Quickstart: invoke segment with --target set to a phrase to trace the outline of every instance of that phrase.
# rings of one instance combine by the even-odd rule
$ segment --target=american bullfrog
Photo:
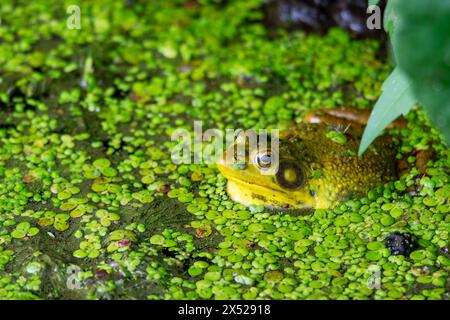
[[[234,201],[247,205],[262,205],[275,208],[327,208],[332,207],[354,196],[363,195],[378,184],[397,178],[396,147],[391,136],[387,135],[380,136],[360,158],[357,153],[364,127],[369,115],[369,111],[347,108],[325,110],[307,114],[303,122],[290,129],[279,132],[279,164],[277,172],[271,175],[261,174],[261,169],[269,164],[272,157],[270,148],[255,148],[257,152],[246,150],[249,154],[235,156],[235,160],[241,165],[233,164],[225,161],[227,153],[236,150],[236,143],[229,148],[217,162],[218,168],[227,179],[227,192]],[[398,120],[394,126],[404,126],[403,120]]]

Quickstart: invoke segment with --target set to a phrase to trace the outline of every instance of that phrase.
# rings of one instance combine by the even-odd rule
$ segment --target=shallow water
[[[347,106],[371,108],[391,67],[379,58],[379,43],[352,39],[343,30],[333,29],[326,35],[283,34],[271,39],[263,25],[260,1],[231,1],[226,5],[139,1],[132,6],[123,1],[97,1],[93,4],[81,3],[81,30],[67,29],[64,2],[56,6],[52,1],[20,2],[5,0],[1,7],[0,46],[0,234],[0,298],[85,299],[192,299],[229,298],[295,299],[316,298],[339,299],[448,299],[449,246],[449,153],[441,137],[418,108],[408,116],[408,128],[391,132],[399,140],[399,158],[407,154],[413,164],[416,152],[432,145],[437,155],[424,176],[413,168],[400,178],[332,210],[317,210],[305,213],[275,211],[257,207],[248,208],[229,200],[225,190],[226,181],[212,164],[174,165],[169,156],[176,143],[169,140],[174,128],[193,129],[193,120],[204,120],[204,128],[284,128],[313,108]],[[393,256],[382,241],[393,231],[409,232],[416,238],[419,247],[409,256]],[[283,107],[274,109],[266,102],[273,96],[284,100]],[[379,285],[375,289],[367,282],[375,279]]]

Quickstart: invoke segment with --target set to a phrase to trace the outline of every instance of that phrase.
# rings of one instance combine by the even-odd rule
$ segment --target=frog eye
[[[256,164],[261,168],[268,168],[270,167],[272,163],[272,159],[271,152],[269,151],[265,151],[258,154],[257,153],[256,160]]]
[[[276,175],[276,179],[279,185],[287,189],[296,189],[300,187],[304,184],[305,180],[305,176],[304,172],[300,166],[293,162],[280,162],[279,169]]]

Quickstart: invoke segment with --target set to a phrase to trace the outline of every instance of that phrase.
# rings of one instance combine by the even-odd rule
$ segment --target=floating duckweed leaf
[[[426,255],[426,251],[422,250],[417,250],[413,252],[410,255],[410,257],[414,260],[421,260],[425,259]]]
[[[112,241],[116,241],[120,240],[127,239],[133,242],[135,242],[137,239],[136,235],[134,232],[127,230],[118,229],[110,233],[108,237],[108,242]]]
[[[179,201],[184,203],[188,203],[192,201],[194,197],[194,195],[189,193],[190,194],[185,194],[181,196],[178,197],[178,199]]]
[[[390,210],[390,214],[393,218],[397,218],[400,217],[403,213],[404,212],[402,208],[398,207],[395,207]]]
[[[152,175],[147,175],[143,177],[142,176],[141,182],[145,184],[150,184],[154,182],[156,180],[154,176]]]
[[[162,235],[153,235],[150,239],[150,243],[157,245],[162,245],[164,243],[165,239]]]
[[[363,216],[357,213],[352,213],[351,212],[350,217],[351,222],[358,223],[358,222],[362,222],[364,220]]]
[[[101,169],[101,173],[106,177],[115,177],[118,173],[116,169],[110,167],[106,167],[108,168]]]
[[[203,269],[208,267],[210,265],[205,261],[197,261],[195,262],[194,262],[193,266]]]
[[[95,167],[91,165],[84,165],[83,168],[83,175],[88,179],[95,179],[99,177],[100,175],[100,171]]]
[[[14,238],[23,238],[27,236],[33,236],[39,233],[39,229],[35,227],[31,227],[30,223],[28,222],[21,222],[23,223],[19,223],[14,230],[14,231],[11,232],[11,236]]]
[[[76,249],[73,253],[73,256],[77,258],[85,258],[87,255],[88,254],[84,251],[80,249],[77,250]]]
[[[346,144],[347,140],[347,138],[345,134],[341,132],[333,130],[326,134],[326,137],[339,144]]]
[[[101,183],[94,183],[91,188],[94,191],[100,193],[106,191],[108,187],[108,184],[103,182],[99,182]]]
[[[202,210],[200,208],[198,205],[194,204],[189,204],[186,208],[187,211],[194,214]]]
[[[438,203],[437,199],[433,197],[429,196],[423,199],[423,203],[429,207],[433,207],[437,205]]]
[[[450,188],[448,187],[444,187],[446,188],[441,188],[437,190],[436,189],[435,196],[439,198],[446,199],[450,198]]]
[[[396,189],[396,190],[401,191],[405,191],[407,187],[406,186],[402,181],[396,181],[395,180],[394,185]]]
[[[64,231],[68,229],[69,227],[68,221],[70,217],[68,214],[56,214],[54,220],[54,224],[53,224],[56,230],[60,231]]]
[[[116,184],[108,184],[107,189],[108,192],[118,194],[116,193],[120,193],[122,191],[122,187],[120,185]]]
[[[30,237],[35,235],[39,233],[39,229],[35,227],[31,227],[28,231],[27,233],[28,237],[29,235]]]
[[[13,260],[14,251],[10,250],[3,250],[0,246],[0,270],[2,270],[4,266],[5,265],[11,261]]]
[[[432,282],[432,279],[434,279],[430,276],[421,276],[417,278],[417,282],[419,283],[426,284]]]
[[[273,96],[266,101],[264,108],[264,112],[269,115],[277,114],[278,110],[283,109],[286,103],[282,96]]]
[[[211,289],[209,288],[200,288],[202,289],[197,289],[197,292],[200,297],[204,299],[209,299],[211,298],[213,294]]]
[[[107,210],[101,209],[96,212],[96,216],[101,219],[100,220],[101,225],[107,227],[111,225],[111,221],[116,221],[120,220],[120,216],[118,214],[109,212]]]
[[[227,259],[228,259],[228,261],[232,263],[236,263],[241,261],[243,260],[243,256],[239,254],[235,253],[230,255],[229,255]]]
[[[39,218],[38,223],[41,226],[49,226],[53,225],[54,222],[54,218],[56,214],[55,212],[47,211],[46,210],[43,217]]]
[[[170,137],[177,129],[191,130],[192,119],[204,120],[210,128],[286,128],[301,120],[304,114],[322,106],[329,108],[349,104],[368,109],[378,94],[379,81],[390,67],[377,58],[379,44],[375,41],[355,41],[342,30],[332,30],[324,36],[288,34],[268,40],[263,24],[254,17],[263,11],[260,0],[228,1],[219,7],[210,1],[203,1],[195,10],[164,1],[153,2],[156,15],[129,5],[130,1],[112,0],[113,12],[95,1],[87,3],[85,9],[95,15],[94,32],[88,24],[68,38],[62,24],[41,28],[38,36],[7,23],[0,29],[6,37],[0,46],[0,63],[5,71],[0,94],[0,298],[38,298],[25,292],[51,293],[54,299],[62,298],[67,290],[66,280],[79,280],[80,290],[71,291],[78,297],[91,299],[134,298],[194,300],[199,299],[429,299],[445,299],[449,262],[447,258],[449,213],[446,147],[420,108],[407,114],[407,128],[391,131],[399,154],[411,167],[400,179],[377,186],[364,197],[356,194],[335,208],[285,211],[257,206],[245,207],[230,198],[228,179],[219,173],[215,164],[174,164],[170,154],[176,144]],[[390,249],[376,244],[396,230],[413,233],[424,253],[404,256],[390,254]],[[36,16],[52,22],[60,10],[46,10],[46,5],[25,5],[18,8],[6,5],[7,18],[17,24],[35,24]],[[313,188],[318,195],[327,196],[327,169],[313,164],[308,175],[312,184],[324,182],[323,190]],[[82,260],[80,273],[66,271],[60,278],[49,260],[55,260],[59,265]],[[327,139],[331,144],[354,143],[353,136],[336,127]],[[423,175],[417,171],[419,156],[431,144],[435,155]],[[368,289],[369,268],[375,265],[380,268],[382,284],[379,290]],[[158,52],[167,42],[181,59],[169,60]],[[165,24],[170,32],[142,42],[149,30],[158,30]],[[24,239],[35,233],[34,223],[46,231],[26,242],[12,237],[16,232]],[[28,231],[14,230],[24,218],[30,223]],[[87,69],[80,79],[78,70],[79,54]],[[88,50],[96,43],[101,43],[105,50]],[[148,194],[158,200],[146,205]],[[348,178],[348,188],[355,187]]]
[[[265,232],[272,233],[276,231],[277,231],[277,229],[274,225],[265,223],[263,224],[262,225],[263,229]]]
[[[248,211],[247,211],[242,210],[237,212],[237,216],[240,220],[241,219],[245,220],[250,218],[251,217],[251,213]]]
[[[69,201],[62,204],[60,207],[60,209],[66,211],[70,211],[76,208],[78,205],[76,201],[70,201],[72,199],[69,199]]]
[[[302,229],[298,230],[289,230],[285,232],[285,235],[287,238],[295,241],[301,239],[305,236],[305,234]]]
[[[263,205],[254,205],[249,207],[250,211],[255,213],[259,213],[263,212],[265,208],[264,207]]]
[[[195,277],[201,274],[203,271],[202,269],[194,266],[191,266],[188,270],[189,275],[192,275],[190,276]]]
[[[98,210],[95,215],[99,218],[102,218],[108,216],[108,214],[109,214],[107,210],[101,209],[102,210]]]
[[[385,248],[385,247],[384,243],[380,242],[371,242],[367,244],[367,248],[374,251],[379,250]]]
[[[165,239],[164,244],[165,247],[173,247],[177,245],[177,242],[173,240],[169,239]]]
[[[30,227],[30,223],[28,222],[23,222],[19,224],[18,224],[15,229],[11,234],[12,237],[15,238],[23,238],[26,236],[28,231]]]
[[[221,277],[221,276],[220,272],[207,272],[204,276],[205,279],[207,280],[214,281],[218,281]]]
[[[250,286],[251,285],[254,283],[254,280],[251,278],[247,276],[243,275],[238,275],[234,278],[236,282],[241,284]]]
[[[107,247],[107,252],[113,252],[119,249],[120,249],[119,241],[116,241],[109,243]]]
[[[192,182],[186,177],[180,177],[178,181],[182,186],[186,187],[190,187],[192,184]]]
[[[169,198],[177,198],[179,196],[180,192],[178,189],[174,189],[170,190],[167,194]]]
[[[366,255],[367,259],[374,261],[376,261],[380,260],[382,256],[380,252],[378,251],[368,251]]]
[[[263,226],[261,224],[253,223],[248,226],[248,230],[254,232],[259,232],[263,230]]]
[[[450,259],[444,256],[439,256],[437,259],[437,260],[439,263],[448,267],[450,267]]]
[[[233,210],[224,210],[222,214],[223,214],[224,217],[228,219],[232,219],[235,218],[236,214],[237,213]]]
[[[228,248],[222,248],[224,249],[220,249],[218,252],[219,255],[222,256],[228,256],[232,254],[233,252],[233,250]]]
[[[68,191],[64,191],[60,192],[57,196],[59,200],[64,200],[68,199],[73,195]]]
[[[80,217],[86,213],[87,211],[87,207],[83,205],[78,205],[75,209],[71,211],[70,215],[72,218],[76,218]]]
[[[198,238],[203,238],[207,237],[212,234],[212,229],[210,225],[208,224],[202,224],[202,225],[195,229],[195,236]]]
[[[392,225],[395,221],[395,220],[392,216],[388,215],[386,215],[386,214],[382,216],[380,221],[384,226],[388,226]]]
[[[108,159],[102,158],[94,161],[93,166],[101,170],[104,169],[109,168],[111,164],[111,163]]]
[[[279,271],[273,270],[275,271],[270,271],[265,273],[264,278],[267,282],[274,284],[277,283],[283,279],[283,274]]]
[[[147,190],[141,190],[143,191],[136,192],[132,194],[132,197],[142,203],[149,203],[153,201],[154,199],[151,192]]]
[[[343,255],[343,251],[338,249],[332,249],[327,252],[331,255],[329,256],[335,257],[339,257]]]
[[[301,239],[296,242],[296,245],[301,246],[309,246],[314,243],[312,240],[308,239]]]
[[[199,171],[194,171],[191,176],[191,180],[195,182],[202,181],[204,177],[203,178],[203,174]]]
[[[337,217],[334,224],[337,226],[339,226],[344,227],[349,225],[350,224],[350,220],[346,217],[344,216],[340,216],[338,217]]]

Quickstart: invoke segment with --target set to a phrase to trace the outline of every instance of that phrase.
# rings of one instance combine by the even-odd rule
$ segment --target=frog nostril
[[[239,163],[234,163],[233,166],[235,169],[240,170],[245,170],[247,166],[246,163],[242,162],[237,162]]]
[[[249,157],[249,153],[250,153],[248,144],[242,144],[236,143],[233,147],[233,151],[234,161],[237,162],[246,162],[247,164]]]

